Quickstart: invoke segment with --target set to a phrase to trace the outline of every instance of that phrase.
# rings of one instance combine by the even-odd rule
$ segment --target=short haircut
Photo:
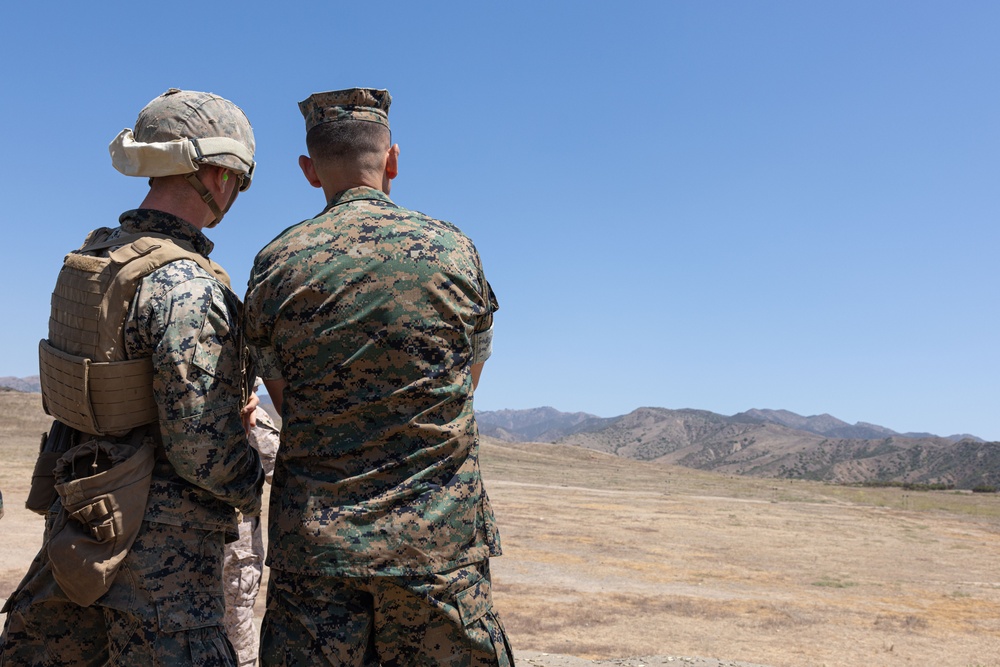
[[[359,120],[338,120],[340,121],[322,123],[311,128],[307,134],[306,143],[311,159],[323,163],[335,163],[369,169],[378,169],[385,154],[391,144],[391,136],[388,128],[378,123]]]

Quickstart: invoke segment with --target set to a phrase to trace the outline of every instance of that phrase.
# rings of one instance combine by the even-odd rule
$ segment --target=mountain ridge
[[[30,393],[40,393],[40,380],[39,376],[35,375],[21,378],[19,377],[8,376],[0,377],[0,388],[5,388]]]
[[[739,475],[774,478],[807,479],[837,483],[863,483],[937,485],[949,488],[986,490],[1000,488],[1000,443],[989,443],[972,435],[943,437],[921,434],[902,434],[874,424],[862,423],[851,425],[827,414],[804,417],[785,410],[751,410],[727,417],[706,410],[641,407],[625,415],[609,418],[562,413],[552,408],[545,409],[547,439],[538,441],[578,446],[632,459]],[[528,432],[519,426],[518,411],[504,410],[502,432],[506,440]],[[492,436],[501,430],[494,412],[476,412],[481,434]],[[524,411],[536,417],[537,411]]]
[[[488,411],[477,410],[476,414],[481,433],[508,442],[527,441],[554,442],[566,435],[596,428],[627,418],[632,419],[648,410],[669,410],[668,408],[640,407],[627,414],[605,418],[583,412],[565,413],[547,406],[541,408]],[[945,436],[921,432],[900,433],[886,427],[866,422],[858,422],[852,425],[826,413],[810,416],[802,416],[787,410],[753,409],[727,416],[704,410],[683,408],[671,412],[698,415],[711,415],[719,419],[753,423],[757,422],[777,424],[796,430],[843,439],[873,439],[892,437],[921,439],[930,438],[942,438],[956,443],[963,440],[986,441],[972,434],[956,434]],[[544,421],[544,430],[537,426]]]
[[[747,476],[815,480],[837,483],[864,483],[938,485],[950,488],[989,490],[1000,488],[1000,444],[966,434],[943,437],[924,433],[901,433],[864,421],[852,425],[828,414],[802,416],[787,410],[751,409],[728,417],[705,410],[640,407],[624,415],[606,418],[583,412],[565,413],[548,406],[541,408],[476,412],[480,433],[503,442],[549,442],[577,446],[637,460]],[[24,378],[0,377],[0,389],[38,393],[38,375]],[[264,409],[270,407],[266,396],[262,401]]]
[[[606,418],[583,412],[563,412],[548,406],[529,409],[507,409],[492,411],[477,411],[477,419],[484,434],[507,442],[526,441],[553,442],[564,434],[565,429],[595,422],[605,423],[625,416]],[[799,430],[836,437],[868,439],[882,437],[934,438],[942,437],[954,442],[969,439],[985,442],[982,438],[969,434],[958,434],[943,436],[922,432],[899,433],[885,427],[865,422],[858,422],[852,425],[828,414],[802,416],[787,410],[761,409],[754,408],[734,415],[730,419],[759,419],[765,422],[781,424]],[[40,380],[38,375],[21,377],[7,376],[0,377],[0,387],[31,393],[40,393]],[[693,410],[700,413],[715,414],[704,410]],[[629,414],[649,408],[641,407]]]

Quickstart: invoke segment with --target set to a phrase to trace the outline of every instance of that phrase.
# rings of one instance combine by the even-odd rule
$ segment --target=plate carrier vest
[[[67,425],[93,435],[122,435],[134,428],[157,421],[158,413],[153,393],[153,366],[151,358],[127,359],[123,336],[126,318],[141,279],[170,262],[185,259],[192,260],[230,289],[229,276],[220,266],[197,252],[187,243],[158,233],[121,234],[109,240],[112,228],[100,228],[91,233],[81,248],[66,255],[52,296],[48,338],[39,343],[40,381],[44,408],[47,413]]]

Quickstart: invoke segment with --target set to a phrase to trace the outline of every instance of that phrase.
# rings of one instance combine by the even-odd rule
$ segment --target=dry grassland
[[[1000,667],[1000,499],[997,495],[849,488],[802,482],[747,479],[629,461],[583,449],[541,444],[502,445],[486,442],[482,449],[483,472],[502,531],[505,556],[493,561],[496,602],[516,649],[601,659],[659,655],[714,656],[782,667],[867,666]],[[0,482],[8,512],[0,522],[0,599],[8,596],[38,547],[42,520],[22,509],[39,433],[46,427],[37,395],[0,393]],[[535,652],[529,664],[547,664]]]

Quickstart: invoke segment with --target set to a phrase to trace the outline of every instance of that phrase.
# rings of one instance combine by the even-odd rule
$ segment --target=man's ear
[[[388,151],[385,170],[385,174],[389,180],[396,178],[399,171],[398,160],[400,152],[398,144],[393,144]]]
[[[197,176],[208,190],[214,194],[221,194],[227,192],[229,173],[227,169],[214,165],[204,165],[196,173]]]
[[[316,172],[314,164],[311,158],[305,155],[300,155],[298,162],[301,169],[306,179],[313,187],[318,188],[322,187]]]

